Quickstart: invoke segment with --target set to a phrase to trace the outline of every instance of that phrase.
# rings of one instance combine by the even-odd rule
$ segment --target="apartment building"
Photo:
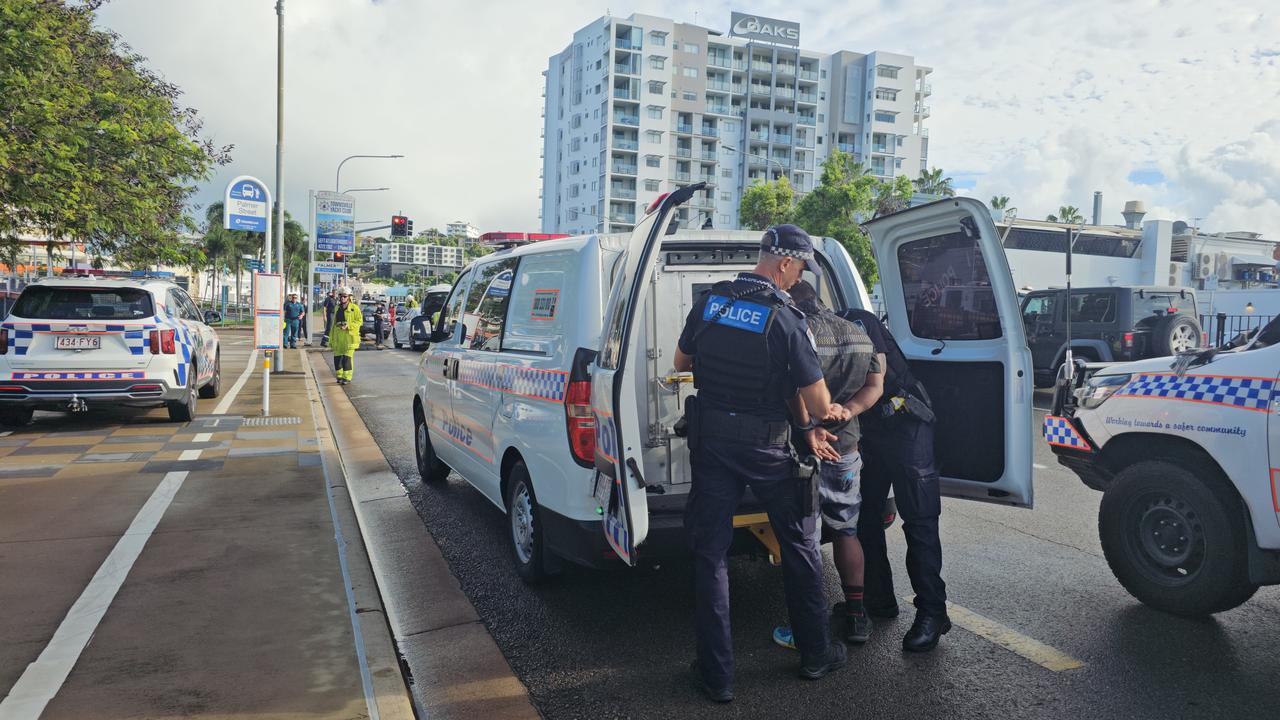
[[[378,265],[389,264],[393,265],[426,267],[441,272],[459,271],[464,265],[462,248],[428,244],[406,243],[376,243],[373,247],[373,262]]]
[[[478,228],[470,223],[465,221],[455,221],[446,224],[445,234],[451,237],[457,236],[464,237],[469,241],[477,240],[481,234]]]
[[[799,24],[733,12],[725,31],[648,15],[600,18],[575,32],[571,43],[551,59],[545,72],[541,222],[544,233],[627,232],[650,201],[664,192],[698,181],[708,186],[679,211],[684,226],[736,229],[741,192],[755,182],[786,176],[799,193],[811,191],[820,175],[820,163],[836,148],[849,152],[884,180],[904,174],[914,179],[928,163],[929,67],[917,65],[911,56],[882,52],[820,52],[801,49]]]

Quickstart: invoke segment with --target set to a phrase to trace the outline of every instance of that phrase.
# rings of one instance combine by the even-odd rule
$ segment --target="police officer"
[[[938,473],[934,459],[934,420],[927,392],[913,375],[896,341],[875,315],[863,310],[847,310],[839,314],[863,327],[887,362],[884,395],[878,404],[859,416],[863,433],[860,446],[864,463],[862,478],[863,508],[857,532],[865,554],[865,606],[871,616],[890,618],[899,615],[882,521],[888,490],[892,486],[907,545],[906,566],[915,595],[916,617],[902,644],[905,651],[918,652],[931,651],[952,627],[946,611],[946,587],[941,577],[942,553],[939,532],[941,505]]]
[[[797,647],[801,653],[800,677],[814,680],[844,665],[846,658],[843,643],[830,644],[815,513],[803,501],[789,447],[789,407],[799,416],[801,402],[808,415],[819,419],[849,417],[843,406],[833,405],[802,313],[795,309],[785,291],[796,283],[806,268],[818,271],[809,235],[792,224],[770,228],[763,237],[759,261],[754,271],[717,284],[692,307],[678,344],[674,365],[679,372],[693,370],[697,395],[686,408],[692,457],[693,484],[684,520],[695,562],[697,657],[694,668],[705,692],[716,702],[732,701],[733,660],[730,631],[727,553],[733,537],[732,519],[747,485],[764,505],[781,548],[785,591]]]

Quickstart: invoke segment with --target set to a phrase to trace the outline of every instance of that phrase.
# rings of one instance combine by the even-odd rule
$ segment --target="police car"
[[[658,198],[630,234],[592,235],[539,242],[493,253],[466,267],[453,287],[419,365],[412,407],[419,470],[424,480],[440,482],[453,470],[509,515],[509,536],[519,575],[531,581],[554,569],[561,558],[593,566],[620,559],[628,565],[684,548],[683,513],[691,482],[689,450],[677,428],[685,399],[695,392],[687,376],[674,372],[672,358],[687,312],[717,282],[754,267],[760,244],[760,232],[675,229],[677,208],[702,187],[699,183]],[[885,294],[884,308],[900,345],[935,401],[939,416],[966,419],[937,426],[937,454],[947,495],[1031,507],[1031,364],[1010,271],[988,210],[975,200],[956,198],[916,208],[869,223]],[[821,276],[805,275],[829,308],[870,308],[858,271],[846,250],[833,238],[813,238]],[[745,545],[767,521],[748,492],[735,520]],[[963,284],[966,293],[925,295],[929,288]]]
[[[220,389],[220,354],[217,333],[208,326],[193,301],[181,287],[164,280],[99,280],[91,278],[44,279],[25,288],[9,315],[0,325],[0,423],[19,426],[29,422],[35,409],[80,411],[96,406],[167,407],[171,421],[189,422],[196,413],[197,397],[216,398]]]
[[[1074,471],[1087,486],[1103,492],[1098,523],[1103,551],[1114,574],[1128,592],[1147,605],[1183,615],[1204,615],[1232,609],[1248,600],[1260,585],[1280,584],[1280,395],[1276,390],[1280,365],[1280,322],[1279,318],[1250,336],[1243,336],[1221,348],[1191,351],[1173,357],[1127,363],[1083,365],[1071,381],[1059,380],[1052,413],[1046,418],[1043,431],[1061,464]]]

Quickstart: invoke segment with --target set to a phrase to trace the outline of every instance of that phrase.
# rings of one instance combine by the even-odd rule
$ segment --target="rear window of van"
[[[12,315],[26,319],[55,320],[125,320],[149,317],[155,315],[150,291],[134,288],[94,288],[39,286],[26,288],[15,305]]]

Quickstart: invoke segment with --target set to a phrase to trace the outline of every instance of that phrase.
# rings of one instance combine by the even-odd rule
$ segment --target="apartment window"
[[[876,71],[876,75],[883,78],[896,79],[898,78],[899,68],[888,66],[877,66]]]
[[[820,113],[817,117],[817,121],[820,123],[824,123],[825,121],[825,114]]]
[[[897,97],[898,91],[887,88],[876,88],[875,93],[875,98],[877,99],[891,101],[896,101]]]
[[[645,163],[646,167],[650,167],[655,168],[661,167],[661,157],[654,155],[647,155]]]
[[[662,139],[662,135],[661,131],[651,130],[646,131],[646,139],[648,143],[653,144],[661,143]]]
[[[682,91],[682,98],[687,101],[692,101],[696,102],[698,99],[698,93],[691,91]]]
[[[722,213],[719,217],[719,221],[722,226],[726,226],[730,224],[730,216]]]
[[[570,174],[575,175],[579,173],[580,169],[580,163],[577,161],[573,161],[570,165]]]
[[[663,108],[658,106],[648,106],[647,111],[647,116],[652,119],[661,119],[663,116]]]
[[[897,156],[894,161],[895,168],[901,169],[903,162],[903,158]]]
[[[826,95],[825,91],[820,91],[819,94],[819,100],[821,101],[825,101],[826,97]]]
[[[682,76],[690,78],[698,78],[698,69],[695,67],[681,67]]]
[[[595,87],[595,94],[599,95],[602,91],[601,86],[600,84],[596,84]]]
[[[651,69],[660,70],[664,69],[665,65],[665,58],[661,56],[650,56],[650,65]]]
[[[699,45],[695,44],[685,43],[683,47],[684,52],[691,54],[699,54],[700,50]]]
[[[660,180],[644,180],[644,187],[646,191],[651,192],[656,192],[660,190]]]
[[[653,45],[660,46],[666,46],[666,41],[667,33],[658,31],[650,31],[650,41]]]
[[[581,127],[581,117],[576,113],[571,120],[571,128],[576,129]]]
[[[904,143],[905,136],[898,135],[900,136],[896,136],[896,144],[898,147],[902,147]]]
[[[577,152],[580,148],[580,138],[575,137],[571,142],[571,151]]]
[[[721,169],[721,176],[725,178],[731,178],[733,175],[733,171],[727,168]]]
[[[874,117],[877,122],[896,123],[896,114],[888,112],[878,111],[874,113]]]
[[[720,199],[723,201],[727,201],[731,200],[731,194],[728,192],[722,192],[720,195]]]
[[[599,144],[599,133],[593,133],[593,143]]]
[[[648,92],[652,94],[663,94],[665,82],[660,81],[649,81],[648,86]]]
[[[826,79],[827,77],[827,70],[825,69],[821,69],[820,72],[820,79]]]
[[[595,69],[599,70],[602,66],[602,64],[601,60],[597,60],[595,64]]]

